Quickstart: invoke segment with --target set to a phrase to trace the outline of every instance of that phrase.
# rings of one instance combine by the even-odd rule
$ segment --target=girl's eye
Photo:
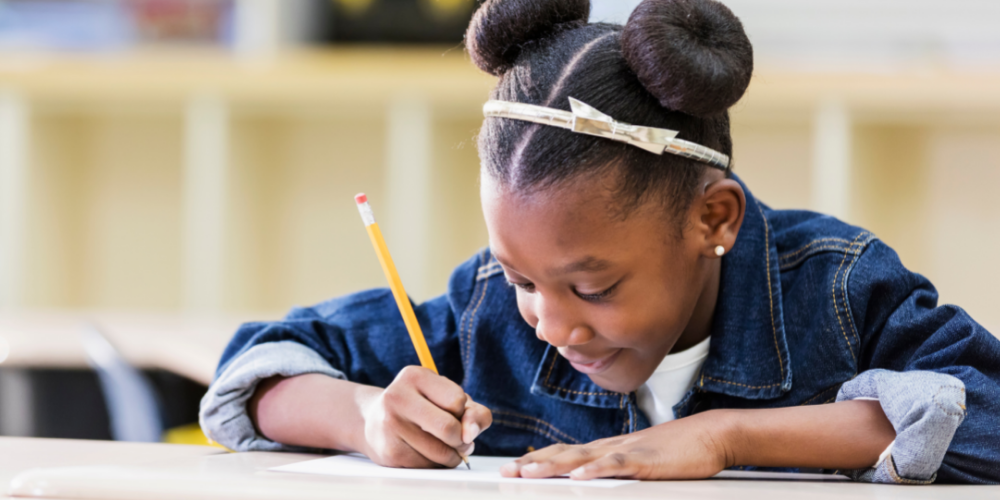
[[[577,292],[577,296],[586,301],[596,303],[605,300],[610,297],[617,288],[618,284],[615,284],[609,288],[599,293],[595,294],[584,294]]]
[[[534,292],[534,285],[531,283],[521,283],[513,282],[508,280],[508,285],[516,287],[521,289],[527,292]]]

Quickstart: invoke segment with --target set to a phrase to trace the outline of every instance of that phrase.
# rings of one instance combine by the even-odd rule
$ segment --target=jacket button
[[[527,448],[527,452],[530,453],[536,451],[535,447],[532,446],[528,446]]]

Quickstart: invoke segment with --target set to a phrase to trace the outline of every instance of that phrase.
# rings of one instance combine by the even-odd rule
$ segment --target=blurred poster
[[[458,43],[462,41],[466,28],[481,0],[319,0],[313,5],[318,23],[313,29],[316,41],[329,43],[346,42],[431,43]]]
[[[51,50],[110,50],[127,48],[139,45],[186,44],[227,45],[231,38],[232,14],[235,0],[0,0],[0,48]]]

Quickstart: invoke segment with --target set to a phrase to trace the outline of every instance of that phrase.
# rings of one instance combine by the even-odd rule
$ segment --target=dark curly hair
[[[473,62],[481,69],[500,78],[491,98],[569,110],[569,97],[576,98],[619,120],[631,124],[679,130],[679,137],[733,156],[728,109],[744,95],[753,71],[753,50],[739,20],[725,5],[713,0],[644,0],[624,26],[600,23],[588,24],[590,0],[487,0],[477,11],[466,34],[466,45]],[[658,198],[674,215],[688,209],[707,165],[671,154],[659,156],[622,143],[576,134],[567,130],[516,120],[488,117],[479,136],[479,150],[484,172],[508,187],[524,192],[541,189],[589,174],[618,173],[617,197],[625,214],[646,201]]]

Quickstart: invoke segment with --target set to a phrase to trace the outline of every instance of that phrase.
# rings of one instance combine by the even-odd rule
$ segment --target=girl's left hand
[[[557,444],[528,454],[500,469],[504,477],[541,478],[569,475],[572,479],[583,480],[603,478],[658,479],[701,479],[710,477],[733,465],[734,459],[724,412],[710,411],[649,428],[632,434],[603,439],[582,445]]]

